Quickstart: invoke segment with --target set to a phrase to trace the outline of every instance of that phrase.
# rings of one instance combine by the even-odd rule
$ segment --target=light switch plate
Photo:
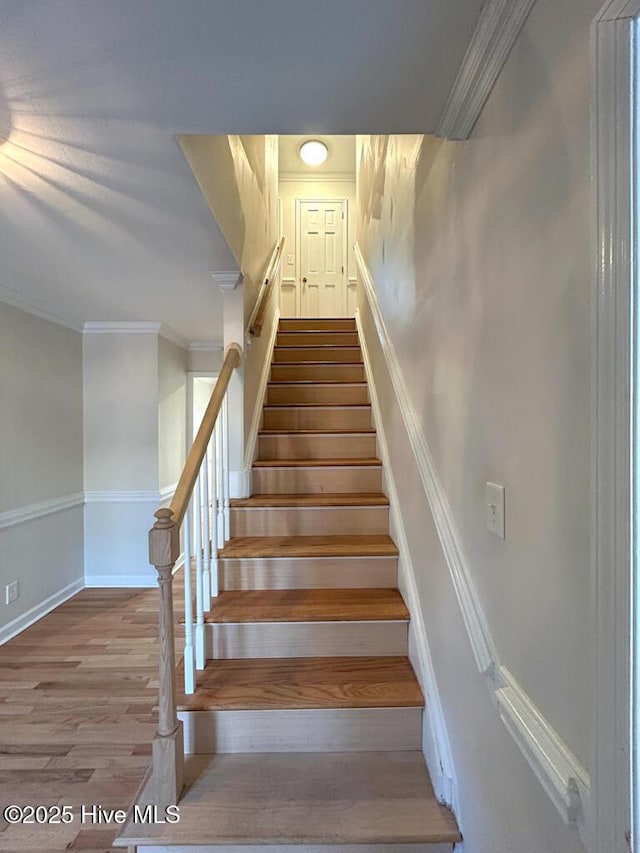
[[[294,263],[294,255],[292,254],[288,254],[287,257],[287,264],[289,265],[293,265]]]
[[[487,482],[486,485],[486,497],[485,501],[486,515],[486,526],[489,531],[503,540],[505,539],[505,488],[503,485]]]
[[[6,585],[5,590],[5,601],[7,605],[12,603],[18,599],[19,595],[19,583],[16,579]]]

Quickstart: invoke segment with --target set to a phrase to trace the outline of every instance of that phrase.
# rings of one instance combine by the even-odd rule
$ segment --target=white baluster
[[[196,665],[198,670],[204,669],[205,663],[204,607],[203,573],[202,550],[202,525],[200,476],[195,483],[194,493],[195,537],[196,567],[196,629],[195,633]]]
[[[209,497],[208,448],[201,469],[201,511],[203,518],[203,590],[204,609],[209,611],[211,602],[211,590],[210,567],[211,562],[210,551]]]
[[[224,480],[223,473],[222,416],[220,416],[217,423],[215,432],[217,447],[217,469],[216,474],[218,483],[217,498],[218,503],[217,510],[217,530],[219,547],[224,547],[225,540],[224,535]]]
[[[211,473],[210,477],[211,487],[211,565],[210,570],[211,596],[218,596],[219,592],[218,561],[218,543],[219,539],[218,532],[217,499],[218,492],[217,485],[218,472],[217,469],[217,461],[218,457],[217,448],[217,430],[213,434],[210,447],[211,451]]]
[[[195,690],[195,657],[193,641],[193,605],[192,596],[191,563],[190,520],[188,510],[184,517],[183,525],[184,565],[184,601],[185,625],[184,672],[185,694],[192,694]]]
[[[230,538],[230,514],[229,491],[229,447],[228,424],[228,397],[225,396],[222,407],[222,422],[223,468],[224,494],[224,535],[223,544]]]

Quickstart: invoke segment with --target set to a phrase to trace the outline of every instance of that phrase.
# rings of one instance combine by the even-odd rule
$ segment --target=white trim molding
[[[355,254],[362,282],[404,425],[439,538],[476,662],[505,725],[567,823],[575,823],[584,839],[589,837],[590,827],[585,819],[590,815],[591,795],[589,776],[559,736],[542,716],[506,668],[502,666],[474,585],[469,564],[454,517],[405,383],[393,344],[388,334],[378,301],[372,277],[357,242]],[[413,620],[420,612],[416,591],[414,599],[409,583],[407,603]],[[393,481],[388,458],[385,462],[385,475],[390,485]],[[445,742],[441,731],[432,736],[441,743]],[[408,564],[403,576],[406,580],[412,574]],[[373,401],[374,377],[370,376],[369,381]],[[367,344],[361,333],[363,354]],[[452,766],[449,775],[456,779]],[[358,317],[358,328],[363,330]],[[395,530],[400,534],[401,525]]]
[[[194,341],[189,344],[188,351],[201,352],[223,352],[224,348],[221,342],[207,341]]]
[[[80,577],[32,608],[0,628],[0,645],[5,643],[29,627],[83,589],[85,585],[84,577]]]
[[[379,400],[377,393],[369,352],[359,313],[357,310],[355,317],[361,347],[376,433],[378,448],[383,464],[385,488],[390,505],[391,531],[399,549],[399,585],[411,615],[409,626],[409,655],[425,698],[423,751],[437,799],[453,808],[454,814],[459,815],[458,791],[449,739],[422,612],[419,602],[414,569],[398,498]]]
[[[85,503],[133,503],[158,502],[162,500],[161,492],[157,490],[96,490],[85,492]]]
[[[463,141],[469,137],[533,5],[536,0],[486,0],[468,48],[435,132],[436,136]]]
[[[162,322],[114,321],[88,321],[84,323],[83,334],[155,334],[184,349],[189,349],[189,341],[171,327]]]
[[[635,559],[638,509],[633,496],[640,476],[632,445],[637,442],[638,362],[637,228],[638,94],[636,30],[640,4],[637,0],[608,0],[592,24],[592,118],[591,127],[596,219],[594,223],[593,340],[592,384],[595,392],[592,412],[593,460],[592,505],[594,601],[596,669],[594,736],[594,850],[598,853],[627,853],[634,834],[633,849],[638,849],[640,830],[637,812],[632,832],[632,773],[638,787],[640,776],[633,763],[632,725],[638,738],[638,721],[630,712],[633,699],[632,680],[639,686],[639,672],[634,672],[632,638],[639,628],[638,613],[633,614],[631,602],[638,598],[638,566]]]
[[[567,823],[575,825],[584,820],[583,805],[590,800],[590,778],[584,768],[536,707],[506,667],[501,667],[500,674],[503,687],[498,689],[495,694],[499,715],[527,760],[531,768]]]
[[[211,275],[222,294],[234,291],[243,281],[243,274],[238,270],[233,271],[211,271]]]
[[[81,507],[85,501],[83,492],[79,492],[54,498],[6,511],[0,513],[0,530],[77,507]]]
[[[256,395],[252,419],[247,440],[243,465],[243,482],[237,485],[249,490],[241,493],[247,495],[251,494],[251,471],[256,452],[257,441],[264,408],[274,349],[280,318],[280,310],[277,306],[274,311],[272,326],[268,343],[266,349],[262,370]]]
[[[0,302],[1,302],[24,312],[77,332],[82,334],[83,328],[82,323],[77,323],[50,312],[39,306],[36,298],[26,297],[18,292],[4,286],[0,285]]]

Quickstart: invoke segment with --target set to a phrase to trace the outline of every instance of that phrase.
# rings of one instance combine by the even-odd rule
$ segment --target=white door
[[[345,259],[346,237],[346,200],[320,201],[300,200],[298,217],[300,250],[301,317],[346,317]]]

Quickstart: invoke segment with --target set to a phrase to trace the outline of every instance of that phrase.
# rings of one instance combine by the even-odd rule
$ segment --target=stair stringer
[[[383,492],[387,494],[390,504],[390,533],[399,550],[398,565],[398,585],[410,613],[409,630],[409,657],[426,700],[423,715],[422,738],[422,750],[438,801],[450,807],[457,819],[459,815],[458,787],[444,714],[441,702],[423,614],[420,606],[411,554],[401,513],[375,380],[364,329],[358,309],[355,316],[371,403],[372,417],[376,432],[378,451],[383,464]]]

